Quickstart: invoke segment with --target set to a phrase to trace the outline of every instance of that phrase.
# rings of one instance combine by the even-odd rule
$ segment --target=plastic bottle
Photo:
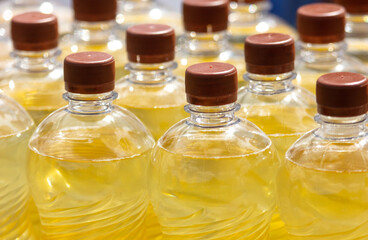
[[[65,6],[58,3],[57,1],[53,0],[41,1],[43,0],[5,0],[0,3],[0,36],[10,37],[10,33],[9,28],[11,19],[15,16],[26,12],[35,11],[40,12],[46,14],[53,14],[57,16],[59,20],[59,31],[61,35],[71,32],[72,22],[72,13],[71,9]]]
[[[332,73],[320,77],[317,82],[317,92],[318,114],[315,119],[321,126],[300,138],[288,151],[283,167],[279,174],[277,182],[279,211],[290,234],[289,239],[347,240],[364,239],[368,238],[368,201],[367,192],[368,166],[366,161],[368,154],[368,142],[366,125],[368,105],[367,92],[368,81],[364,75],[349,73]]]
[[[119,28],[115,20],[117,12],[117,0],[73,0],[74,18],[73,33],[63,37],[61,41],[61,46],[63,53],[62,59],[72,53],[90,51],[106,52],[114,56],[116,63],[116,77],[118,79],[126,74],[124,67],[126,63],[125,46],[123,38],[124,38],[124,33]]]
[[[345,32],[345,9],[340,5],[329,3],[316,3],[303,6],[298,9],[298,15],[297,19],[300,43],[300,55],[296,62],[296,71],[300,74],[297,78],[297,84],[314,93],[315,91],[316,79],[321,75],[332,72],[352,72],[366,74],[368,70],[363,63],[356,59],[347,55],[346,50],[346,43],[344,42]]]
[[[255,125],[243,119],[236,117],[235,112],[240,108],[237,102],[237,72],[234,66],[224,63],[203,63],[190,66],[186,72],[186,89],[188,104],[185,109],[191,114],[190,118],[183,120],[172,127],[157,143],[153,155],[150,168],[150,181],[151,199],[153,206],[163,230],[164,239],[266,239],[268,235],[269,226],[275,205],[274,184],[278,160],[270,139]]]
[[[1,163],[0,172],[0,238],[5,240],[9,239],[30,240],[35,240],[31,220],[29,213],[29,205],[30,197],[26,177],[26,166],[28,157],[27,144],[34,128],[34,124],[31,118],[28,114],[18,103],[1,93],[0,94],[0,165]]]
[[[58,30],[57,19],[54,15],[35,12],[28,12],[14,17],[11,22],[13,46],[14,50],[12,53],[14,60],[11,65],[3,71],[0,77],[0,87],[5,93],[13,98],[27,110],[37,124],[53,111],[67,104],[60,96],[63,92],[63,77],[62,64],[58,60],[60,53],[58,46]]]
[[[244,40],[246,37],[257,34],[266,33],[282,33],[291,35],[296,37],[296,33],[294,29],[282,20],[269,12],[273,6],[269,0],[230,0],[230,7],[229,24],[230,22],[229,30],[231,41],[237,45],[242,49],[243,48]]]
[[[150,23],[153,24],[167,24],[174,28],[177,34],[181,34],[183,32],[181,18],[179,14],[166,8],[162,5],[158,4],[155,0],[118,0],[119,8],[116,20],[124,29],[126,29],[133,25]]]
[[[173,73],[173,69],[177,68],[177,64],[174,60],[175,54],[175,34],[174,29],[166,25],[148,24],[143,24],[130,27],[127,31],[126,37],[127,50],[129,61],[126,67],[129,70],[130,74],[117,83],[116,91],[120,94],[116,104],[126,108],[138,116],[151,132],[155,139],[157,140],[174,124],[188,116],[184,109],[186,102],[184,86],[184,80]]]
[[[249,84],[245,87],[240,89],[238,102],[243,106],[237,115],[254,123],[258,126],[269,136],[276,148],[280,158],[283,158],[288,148],[300,137],[306,132],[315,128],[314,116],[316,112],[315,98],[313,94],[302,88],[294,86],[293,81],[296,77],[294,70],[294,61],[295,57],[294,42],[293,38],[289,35],[274,33],[268,33],[250,36],[246,39],[245,46],[245,50],[247,73],[244,78]],[[287,233],[284,227],[284,224],[276,213],[273,218],[270,229],[271,239],[287,239]]]
[[[45,239],[142,239],[144,232],[143,225],[148,204],[147,181],[147,170],[154,141],[152,137],[141,122],[130,112],[111,103],[117,97],[114,91],[114,58],[107,53],[89,52],[71,54],[66,58],[64,64],[66,93],[64,97],[69,101],[69,105],[54,112],[38,126],[29,143],[31,154],[28,172],[31,191],[40,214]]]
[[[183,17],[185,33],[180,39],[178,44],[177,61],[179,65],[178,72],[179,75],[184,75],[187,67],[194,64],[205,62],[224,62],[232,64],[237,68],[241,76],[244,72],[244,57],[242,51],[233,49],[229,42],[227,29],[228,25],[229,5],[228,0],[209,1],[187,0],[183,0]]]
[[[367,21],[368,13],[368,2],[364,0],[335,0],[335,2],[344,6],[348,13],[347,18],[346,29],[345,27],[346,35],[346,40],[348,44],[348,52],[353,55],[357,57],[361,60],[367,65],[368,63],[368,53],[367,55],[368,47],[368,25]]]

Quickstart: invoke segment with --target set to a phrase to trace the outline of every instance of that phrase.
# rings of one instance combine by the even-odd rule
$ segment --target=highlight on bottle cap
[[[267,33],[263,34],[259,34],[250,36],[246,38],[245,43],[245,58],[247,70],[250,73],[265,75],[280,74],[290,72],[294,70],[295,51],[295,47],[294,40],[291,36],[285,34],[275,33]]]
[[[335,0],[336,3],[341,5],[344,6],[347,12],[353,14],[364,14],[368,13],[368,1],[364,0]]]
[[[76,20],[81,21],[94,22],[114,20],[116,18],[117,10],[117,0],[73,0],[74,16]]]
[[[50,14],[45,14],[38,12],[29,12],[14,16],[11,21],[11,36],[13,43],[13,45],[16,50],[29,51],[40,51],[52,49],[58,47],[58,25],[57,16]]]
[[[67,56],[64,61],[64,74],[65,88],[68,92],[84,94],[95,94],[108,92],[114,90],[115,84],[115,61],[113,57],[109,54],[101,52],[79,52]]]
[[[128,28],[126,35],[126,41],[128,57],[129,61],[137,63],[161,63],[170,61],[174,60],[175,56],[175,32],[173,28],[169,26],[160,24],[140,24]]]
[[[355,73],[343,72],[338,73],[331,73],[321,76],[317,81],[317,86],[316,91],[318,112],[323,115],[337,117],[349,117],[358,116],[367,113],[368,109],[368,79],[363,75]]]
[[[337,4],[327,3],[317,3],[313,4],[310,4],[300,7],[297,12],[297,26],[300,40],[307,43],[322,44],[333,43],[343,41],[345,37],[345,19],[346,13],[345,8]]]
[[[206,33],[224,31],[227,29],[228,25],[229,5],[229,1],[227,0],[183,0],[183,13],[184,27],[186,31],[202,33]]]
[[[193,65],[187,68],[185,76],[185,86],[188,103],[196,105],[209,106],[217,106],[224,105],[236,102],[237,98],[238,83],[237,70],[233,65],[225,63],[213,62],[203,63]]]

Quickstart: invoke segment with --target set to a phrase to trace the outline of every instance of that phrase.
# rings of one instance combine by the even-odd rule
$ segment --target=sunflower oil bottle
[[[10,37],[10,33],[9,29],[11,20],[14,16],[21,14],[25,12],[35,11],[40,12],[46,14],[53,14],[57,16],[59,20],[59,31],[62,35],[70,32],[73,18],[71,9],[65,6],[58,4],[56,0],[49,0],[45,1],[41,0],[5,0],[0,3],[0,36]]]
[[[275,33],[282,33],[294,36],[296,36],[296,33],[294,29],[282,20],[269,12],[273,6],[269,0],[231,0],[230,3],[229,28],[229,32],[231,36],[231,42],[242,49],[243,48],[244,40],[246,37],[257,34],[274,32]]]
[[[62,59],[72,53],[90,51],[106,52],[114,56],[116,63],[116,77],[118,79],[126,74],[124,67],[126,60],[124,48],[124,33],[119,29],[115,20],[117,12],[117,0],[73,0],[74,17],[73,32],[63,37],[60,44],[63,52]]]
[[[180,34],[183,32],[182,27],[182,23],[181,18],[179,14],[173,11],[168,10],[162,5],[158,4],[156,0],[118,0],[118,12],[116,20],[124,29],[126,29],[133,25],[150,23],[153,24],[168,24],[175,29],[176,33]]]
[[[347,21],[345,30],[346,32],[346,40],[348,44],[348,52],[362,60],[367,66],[368,62],[368,24],[367,20],[368,16],[368,1],[362,0],[335,0],[335,2],[344,6],[347,11]]]
[[[321,75],[332,72],[352,72],[366,74],[368,71],[364,64],[357,59],[347,55],[346,43],[344,42],[345,34],[345,19],[346,11],[342,6],[330,3],[316,3],[303,6],[298,9],[297,17],[297,21],[300,43],[299,41],[300,55],[296,62],[296,70],[299,74],[297,78],[297,85],[301,86],[314,93],[315,93],[316,80]]]
[[[367,185],[368,177],[368,144],[366,123],[368,106],[367,93],[368,82],[365,76],[359,74],[342,72],[324,75],[317,80],[317,94],[318,114],[315,119],[320,125],[320,127],[304,135],[288,150],[284,164],[279,174],[277,182],[279,211],[290,235],[289,239],[347,240],[368,239],[368,189]]]
[[[269,136],[276,148],[281,159],[283,158],[288,148],[300,137],[306,132],[315,128],[314,117],[316,111],[315,98],[313,94],[302,88],[297,87],[292,84],[296,77],[294,70],[295,51],[293,38],[288,35],[276,33],[268,33],[250,36],[245,40],[245,54],[246,58],[247,74],[244,75],[248,85],[240,89],[238,100],[242,107],[237,115],[254,123],[264,131]],[[277,212],[273,217],[270,230],[271,239],[287,239],[287,233],[281,220]]]
[[[29,209],[30,195],[26,178],[26,167],[28,156],[28,151],[27,144],[34,128],[34,124],[28,113],[17,103],[2,93],[0,93],[0,165],[1,163],[0,172],[0,239],[9,240],[7,239],[30,240],[36,239],[34,235]]]
[[[209,1],[187,0],[183,0],[183,19],[185,32],[183,36],[179,39],[178,50],[176,57],[179,65],[178,72],[179,75],[184,75],[187,67],[194,64],[206,62],[225,62],[234,65],[238,70],[241,75],[245,72],[243,52],[233,49],[229,42],[227,29],[228,25],[229,5],[228,0]]]
[[[116,104],[126,108],[140,118],[150,131],[155,139],[157,140],[173,125],[188,116],[184,109],[186,102],[184,84],[184,80],[176,75],[172,72],[177,68],[177,64],[174,60],[175,54],[175,34],[174,29],[166,25],[154,24],[143,24],[133,26],[128,29],[126,35],[127,54],[129,59],[129,62],[126,67],[129,71],[129,75],[122,79],[117,83],[116,90],[119,95]]]
[[[279,162],[270,139],[255,125],[243,119],[236,117],[235,112],[241,107],[236,103],[238,81],[236,68],[229,63],[200,63],[189,67],[186,72],[186,89],[188,104],[185,108],[190,113],[190,117],[177,123],[160,139],[156,145],[150,167],[150,193],[153,206],[162,228],[164,239],[208,239],[267,239],[269,226],[275,206],[274,185],[275,177]]]
[[[0,89],[10,96],[23,106],[30,114],[37,124],[53,111],[67,104],[60,96],[63,92],[63,74],[61,62],[59,60],[60,51],[58,47],[58,28],[57,19],[54,15],[35,12],[28,12],[14,17],[11,22],[12,39],[14,51],[12,53],[14,60],[10,66],[0,73]]]
[[[116,97],[114,90],[115,79],[114,72],[114,59],[110,54],[95,52],[83,52],[67,56],[64,63],[65,79],[65,87],[67,91],[63,96],[69,101],[69,105],[54,112],[38,126],[29,143],[31,154],[28,170],[28,177],[31,191],[40,214],[44,237],[46,239],[142,239],[144,232],[144,222],[148,204],[147,179],[147,172],[154,140],[143,124],[130,112],[111,103]]]

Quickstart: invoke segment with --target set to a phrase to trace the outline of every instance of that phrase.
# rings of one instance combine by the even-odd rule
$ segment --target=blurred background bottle
[[[177,76],[172,72],[177,68],[177,64],[174,60],[175,56],[175,34],[174,29],[166,25],[146,24],[132,26],[127,29],[127,51],[129,62],[126,68],[130,71],[129,75],[119,81],[116,87],[119,97],[116,101],[116,104],[126,108],[138,116],[151,132],[156,140],[157,140],[173,125],[188,116],[184,109],[186,102],[184,84],[183,78]]]
[[[115,20],[117,12],[117,0],[73,0],[74,20],[73,29],[73,33],[65,36],[61,39],[62,59],[72,53],[88,51],[96,51],[109,53],[114,56],[116,63],[116,78],[118,79],[126,74],[125,68],[126,60],[124,38],[124,33],[119,29]]]
[[[169,239],[267,239],[269,226],[275,205],[274,184],[278,160],[270,139],[258,128],[254,124],[235,116],[235,112],[241,107],[237,103],[237,88],[238,80],[236,68],[230,64],[213,62],[193,65],[188,68],[186,74],[186,90],[188,102],[186,109],[191,116],[173,126],[156,144],[150,169],[150,182],[151,200],[163,230],[164,238]]]
[[[63,73],[61,61],[59,61],[60,51],[58,47],[58,26],[56,16],[37,12],[28,12],[14,17],[11,22],[12,41],[14,50],[12,53],[13,61],[10,66],[0,73],[0,89],[13,98],[25,108],[30,114],[37,125],[48,115],[53,111],[65,105],[67,103],[60,97],[63,92]]]
[[[352,72],[366,74],[368,71],[364,64],[357,59],[347,55],[347,47],[344,41],[345,37],[345,19],[346,11],[342,6],[330,3],[317,3],[303,6],[298,9],[298,24],[300,55],[296,62],[296,70],[299,75],[297,78],[297,84],[314,93],[315,93],[316,79],[323,74],[333,72]]]
[[[29,152],[28,149],[28,141],[34,129],[34,123],[29,115],[18,103],[1,93],[0,94],[0,184],[0,239],[36,240],[32,226],[31,218],[29,210],[30,197],[26,175],[26,169]]]
[[[364,239],[368,237],[368,199],[367,195],[368,189],[367,184],[368,178],[367,151],[368,147],[366,123],[367,117],[367,89],[368,81],[364,75],[350,73],[332,73],[320,77],[317,82],[317,94],[318,114],[316,120],[320,125],[320,127],[308,133],[298,140],[288,151],[277,181],[279,210],[282,219],[286,224],[286,228],[290,234],[289,239],[328,239],[343,240]]]
[[[131,239],[142,240],[144,232],[144,223],[147,207],[149,202],[147,188],[147,170],[154,141],[150,134],[134,114],[124,109],[112,104],[117,94],[113,92],[115,83],[114,68],[114,60],[111,55],[99,52],[84,52],[70,55],[65,60],[65,86],[67,93],[63,96],[69,101],[69,105],[54,112],[40,124],[30,141],[31,156],[28,169],[29,181],[32,195],[40,214],[43,231],[45,239]]]

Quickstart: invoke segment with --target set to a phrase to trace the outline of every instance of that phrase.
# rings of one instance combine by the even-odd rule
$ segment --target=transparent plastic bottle
[[[0,4],[0,36],[10,37],[10,33],[9,28],[11,19],[15,16],[21,14],[25,12],[36,11],[46,14],[53,14],[57,16],[59,20],[59,30],[60,34],[65,34],[71,32],[72,22],[72,12],[70,8],[59,3],[55,0],[49,0],[45,1],[41,0],[3,0]]]
[[[27,144],[34,128],[34,124],[31,118],[28,114],[18,103],[1,93],[0,94],[0,163],[0,220],[0,239],[8,240],[12,239],[25,240],[35,240],[31,220],[29,213],[29,204],[30,196],[26,176],[26,167],[28,156],[28,151]]]
[[[367,89],[368,82],[364,75],[349,73],[332,73],[320,77],[317,82],[317,100],[319,113],[316,117],[316,121],[320,124],[319,128],[309,132],[297,141],[287,152],[286,159],[277,179],[278,201],[281,218],[286,222],[286,227],[290,234],[289,239],[347,240],[368,239],[368,189],[367,185],[368,173],[367,159],[368,155],[368,133],[366,127],[367,113]]]
[[[114,56],[116,63],[116,78],[118,79],[126,74],[125,68],[126,60],[124,38],[124,32],[120,29],[115,21],[117,10],[117,0],[73,0],[74,17],[73,32],[65,36],[61,39],[62,59],[72,53],[90,51],[106,52]]]
[[[300,55],[296,62],[296,70],[299,74],[297,78],[297,84],[314,93],[315,93],[316,80],[321,75],[332,72],[352,72],[366,74],[368,71],[364,64],[357,59],[347,55],[346,44],[344,41],[345,31],[345,9],[340,5],[329,3],[317,3],[303,6],[298,9],[298,27],[300,42]]]
[[[66,93],[64,97],[69,101],[69,105],[54,112],[38,126],[29,143],[31,154],[28,170],[28,176],[31,192],[40,214],[45,239],[142,239],[144,232],[143,225],[148,204],[147,179],[147,171],[154,142],[153,138],[136,116],[127,110],[111,104],[116,97],[114,90],[114,58],[107,53],[89,52],[71,54],[66,58],[64,64]]]
[[[150,23],[153,24],[168,24],[175,29],[175,32],[179,35],[183,32],[182,27],[182,20],[179,14],[175,12],[170,10],[159,4],[154,0],[118,0],[119,9],[117,14],[116,21],[125,29],[126,29],[133,25]]]
[[[289,35],[274,33],[267,33],[250,36],[246,39],[245,46],[245,51],[247,70],[247,74],[244,75],[244,79],[248,82],[248,85],[239,90],[238,102],[243,106],[237,115],[250,121],[255,124],[270,137],[278,152],[280,158],[283,158],[288,148],[299,138],[308,131],[315,128],[314,116],[316,112],[315,98],[313,94],[302,88],[294,86],[293,82],[297,76],[294,70],[295,51],[293,38]],[[287,239],[287,233],[281,220],[279,214],[275,213],[271,225],[270,231],[271,239]],[[273,56],[271,60],[269,56]]]
[[[267,239],[269,226],[275,205],[274,186],[276,171],[279,163],[271,141],[260,129],[250,122],[234,116],[240,105],[236,103],[237,97],[237,72],[234,66],[224,63],[204,63],[194,65],[188,68],[186,74],[186,91],[189,104],[185,109],[191,114],[190,118],[183,120],[172,127],[157,143],[153,155],[150,168],[150,183],[151,199],[153,206],[163,230],[164,239]]]
[[[246,37],[256,34],[267,33],[282,33],[294,36],[296,36],[295,30],[285,22],[276,16],[268,12],[271,10],[272,6],[271,2],[268,0],[230,0],[229,31],[231,40],[235,45],[241,49],[243,49],[244,41]]]
[[[241,75],[245,72],[244,61],[244,57],[242,51],[233,49],[229,42],[227,30],[228,23],[229,5],[228,0],[209,1],[187,0],[183,0],[183,16],[185,32],[183,36],[179,39],[178,50],[176,56],[179,66],[177,74],[183,76],[187,67],[194,64],[205,62],[224,62],[232,64],[237,68],[240,75]]]
[[[126,108],[138,116],[151,132],[157,141],[172,125],[189,116],[184,110],[186,102],[184,82],[183,78],[177,76],[172,72],[178,65],[174,62],[175,52],[175,34],[174,29],[166,25],[148,24],[143,24],[130,27],[127,31],[127,50],[129,62],[126,67],[130,72],[130,74],[118,82],[116,89],[119,95],[116,104]]]
[[[344,6],[347,11],[347,21],[345,30],[346,32],[346,40],[348,44],[348,52],[353,55],[357,57],[361,60],[368,66],[368,24],[367,20],[368,16],[368,2],[364,0],[335,0],[335,2]]]
[[[56,16],[49,14],[44,14],[37,12],[28,12],[14,17],[11,22],[12,32],[12,38],[14,50],[12,53],[14,59],[10,67],[6,68],[0,75],[0,89],[13,98],[27,110],[37,124],[53,111],[67,104],[60,96],[63,92],[63,74],[62,65],[59,61],[60,50],[58,48],[58,28]]]

